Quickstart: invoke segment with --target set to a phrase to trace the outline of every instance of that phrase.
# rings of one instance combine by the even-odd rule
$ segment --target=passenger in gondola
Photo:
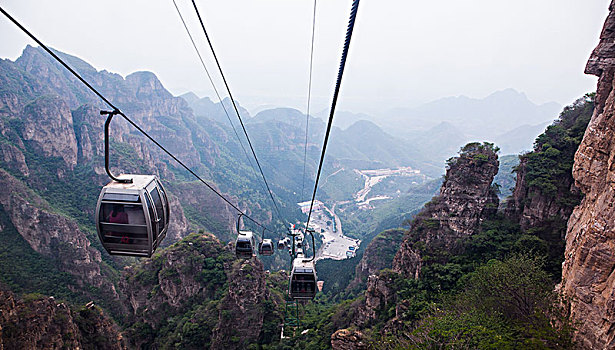
[[[124,224],[128,224],[129,222],[128,215],[125,211],[123,205],[113,204],[111,211],[107,218],[107,222],[111,223]],[[125,244],[130,244],[131,240],[127,236],[120,233],[114,232],[109,232],[110,236],[116,237],[120,236],[120,243]]]
[[[113,204],[112,209],[107,218],[107,222],[112,223],[127,224],[129,223],[128,219],[128,215],[125,211],[123,205]]]

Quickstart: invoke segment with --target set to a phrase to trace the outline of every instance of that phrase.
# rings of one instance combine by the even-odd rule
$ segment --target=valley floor
[[[313,213],[314,220],[309,224],[315,231],[315,232],[321,236],[323,243],[316,253],[316,260],[325,259],[342,260],[354,256],[361,242],[361,240],[348,237],[343,234],[341,220],[335,213],[335,204],[332,210],[328,208],[320,201],[316,201]],[[310,202],[298,203],[302,208]]]

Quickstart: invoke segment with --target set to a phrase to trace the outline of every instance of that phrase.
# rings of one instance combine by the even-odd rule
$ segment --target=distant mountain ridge
[[[506,153],[517,153],[530,150],[534,140],[550,122],[558,117],[561,106],[554,102],[536,104],[529,100],[525,94],[512,89],[505,89],[494,93],[482,99],[471,98],[464,96],[442,98],[414,108],[393,108],[375,122],[385,130],[395,136],[404,138],[433,157],[439,158],[452,156],[451,150],[457,150],[467,142],[482,140],[487,140],[496,143]],[[425,140],[435,140],[439,140],[437,148],[423,147]],[[444,131],[449,137],[441,137]]]
[[[524,124],[534,125],[552,121],[558,116],[561,106],[555,102],[551,102],[538,105],[530,101],[524,93],[511,89],[505,89],[494,93],[482,99],[476,99],[463,96],[444,98],[427,103],[415,108],[398,108],[390,111],[378,122],[386,129],[395,128],[400,131],[421,129],[445,121],[450,122],[470,137],[478,138],[491,137],[508,131]]]

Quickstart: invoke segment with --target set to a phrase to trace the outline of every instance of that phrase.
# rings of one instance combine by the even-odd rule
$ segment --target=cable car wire
[[[307,156],[308,134],[310,111],[311,94],[312,86],[313,58],[314,54],[314,48],[315,30],[316,18],[317,0],[314,0],[312,28],[311,45],[310,55],[309,76],[308,90],[307,105],[306,118],[305,141],[303,171],[302,181],[301,200],[303,200],[305,186],[306,168]]]
[[[113,113],[121,116],[134,127],[174,160],[187,171],[221,198],[230,206],[255,224],[262,228],[269,229],[253,218],[246,214],[234,204],[204,180],[190,168],[186,165],[128,117],[118,108],[106,98],[95,88],[90,84],[50,49],[0,6],[0,12],[4,15],[55,59],[59,63],[63,66],[74,76],[79,80],[110,107],[113,109]]]
[[[309,228],[309,223],[310,221],[319,181],[326,151],[328,140],[329,138],[338,97],[349,49],[359,4],[360,0],[353,0],[350,16],[339,69],[329,117],[326,131],[318,169],[314,187],[307,221],[306,222],[306,229]]]
[[[218,90],[199,50],[185,21],[177,4],[175,0],[173,0],[173,3],[182,23],[191,42],[193,47],[195,50],[203,68],[219,101],[222,108],[243,151],[246,157],[254,175],[264,192],[266,192],[264,185],[258,180],[258,176],[254,165],[233,123],[220,95]]]
[[[205,26],[197,6],[194,0],[192,0],[193,6],[207,40],[209,46],[228,93],[231,101],[249,145],[268,192],[273,204],[279,218],[283,221],[279,208],[268,183],[265,176],[250,139],[240,114],[234,98],[233,97],[231,91],[220,64]],[[286,227],[290,234],[290,229]]]

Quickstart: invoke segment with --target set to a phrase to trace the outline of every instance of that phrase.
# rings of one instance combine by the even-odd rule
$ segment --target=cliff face
[[[495,189],[490,186],[498,170],[498,158],[493,145],[487,143],[483,144],[473,143],[464,147],[458,157],[449,160],[449,166],[439,194],[416,216],[395,255],[392,264],[393,270],[385,270],[368,277],[364,303],[359,309],[355,324],[362,326],[376,319],[379,311],[396,304],[396,314],[403,313],[404,302],[396,299],[395,281],[398,277],[419,279],[425,256],[432,262],[445,262],[449,253],[459,253],[462,248],[462,240],[477,232],[482,221],[497,213],[498,199]]]
[[[578,148],[594,110],[594,96],[588,94],[566,107],[554,124],[550,125],[543,134],[539,135],[535,142],[533,151],[520,156],[520,162],[517,168],[517,180],[512,196],[508,199],[506,211],[507,216],[520,224],[522,230],[526,231],[542,226],[548,221],[567,221],[576,205],[580,203],[582,196],[579,189],[575,186],[572,171],[574,156]],[[560,236],[564,238],[564,231]]]
[[[72,310],[63,303],[58,303],[51,297],[40,297],[36,296],[27,300],[16,298],[12,293],[0,290],[0,349],[109,349],[118,350],[127,348],[125,342],[116,325],[102,313],[100,309],[91,303],[77,311]]]
[[[392,267],[392,262],[402,241],[404,234],[404,230],[398,229],[393,229],[382,232],[378,235],[370,242],[365,251],[361,260],[355,270],[355,279],[349,285],[348,289],[352,289],[366,282],[369,276],[374,274],[383,269]]]
[[[615,205],[615,191],[613,187],[615,175],[615,135],[613,131],[615,127],[615,90],[613,85],[615,71],[615,0],[610,5],[610,12],[600,37],[600,43],[593,52],[586,67],[586,73],[599,76],[596,98],[596,109],[592,117],[582,142],[575,156],[573,175],[576,186],[586,195],[581,203],[574,211],[568,222],[568,230],[566,234],[566,247],[562,278],[562,290],[571,300],[570,313],[578,328],[576,339],[583,348],[615,348],[615,261],[613,257],[615,253]]]
[[[270,299],[269,289],[265,288],[265,276],[262,261],[253,258],[245,261],[235,261],[227,273],[229,282],[228,293],[221,302],[217,325],[213,332],[213,341],[210,349],[245,349],[250,344],[256,343],[262,330],[265,313],[274,311],[265,307],[264,302]]]
[[[573,207],[564,207],[553,198],[546,197],[539,189],[534,188],[529,189],[526,178],[527,174],[527,157],[521,157],[517,172],[517,181],[511,197],[507,203],[508,212],[510,217],[514,218],[516,222],[519,222],[520,226],[524,231],[541,224],[547,219],[556,217],[566,220],[570,215],[572,211]],[[561,184],[563,188],[570,189],[577,191],[573,183],[572,175],[563,178]]]
[[[140,347],[153,345],[186,348],[243,349],[257,341],[261,335],[266,311],[275,312],[265,305],[274,305],[269,290],[265,286],[266,277],[262,262],[256,258],[248,260],[235,260],[231,250],[211,234],[193,234],[176,244],[162,251],[151,259],[126,268],[120,283],[122,294],[126,296],[131,312],[127,319],[128,327],[127,336],[133,346]]]
[[[4,210],[19,233],[35,251],[45,256],[53,258],[60,270],[74,275],[82,286],[88,284],[102,289],[109,299],[117,299],[117,294],[113,285],[101,271],[100,265],[102,261],[100,252],[90,246],[90,242],[74,221],[68,219],[64,216],[54,213],[49,204],[18,180],[0,168],[0,187],[12,190],[8,191],[0,191],[0,207]]]
[[[489,145],[483,145],[476,143],[465,146],[459,157],[450,160],[445,179],[439,194],[418,214],[413,223],[393,261],[393,270],[408,278],[418,278],[422,262],[421,256],[426,253],[431,255],[438,250],[453,252],[459,249],[460,240],[471,235],[476,231],[483,220],[496,213],[499,201],[496,193],[491,185],[499,164],[497,155]]]

